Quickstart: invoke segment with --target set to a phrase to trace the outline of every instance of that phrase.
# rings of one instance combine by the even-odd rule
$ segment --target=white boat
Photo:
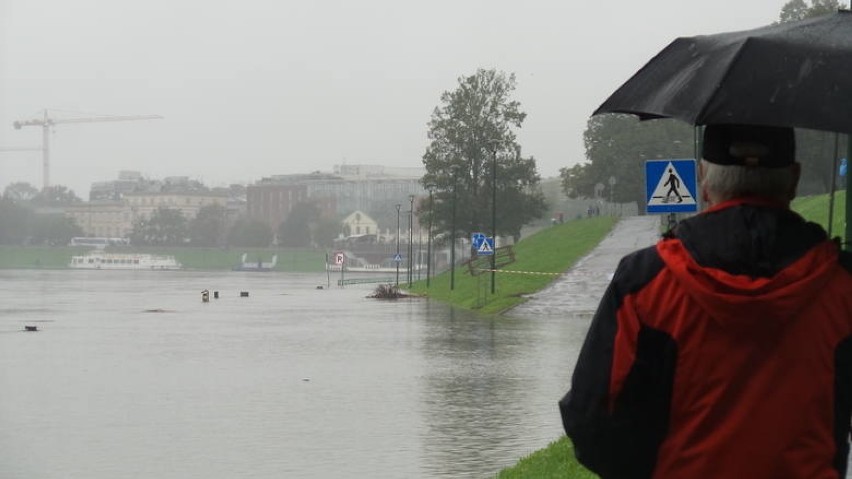
[[[72,256],[69,268],[82,269],[127,270],[179,270],[183,266],[172,256],[144,254],[129,254],[107,253],[100,251],[94,251],[84,255]]]

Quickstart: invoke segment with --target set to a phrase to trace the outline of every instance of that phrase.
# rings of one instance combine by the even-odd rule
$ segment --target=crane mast
[[[83,118],[75,118],[61,119],[51,118],[47,109],[44,109],[42,118],[23,120],[13,122],[13,126],[16,130],[26,126],[38,126],[42,127],[42,144],[43,174],[43,188],[46,189],[50,186],[50,176],[49,172],[50,158],[50,145],[49,140],[50,128],[58,124],[85,123],[125,121],[156,119],[162,119],[163,117],[159,115],[106,116],[98,116]]]

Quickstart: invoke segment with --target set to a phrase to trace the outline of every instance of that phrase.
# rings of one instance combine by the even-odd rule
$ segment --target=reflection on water
[[[555,403],[565,390],[587,319],[519,314],[492,318],[459,311],[426,300],[378,301],[365,298],[372,286],[320,289],[326,277],[251,273],[48,271],[0,271],[0,478],[227,477],[390,477],[488,477],[562,435]],[[203,289],[220,292],[220,299],[201,303]],[[38,323],[40,332],[22,332],[24,325]]]

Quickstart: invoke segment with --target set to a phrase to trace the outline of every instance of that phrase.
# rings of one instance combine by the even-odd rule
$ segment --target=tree
[[[261,221],[241,218],[232,226],[228,234],[228,244],[231,245],[245,247],[268,247],[272,241],[273,237],[272,229],[265,223]]]
[[[834,132],[800,129],[796,129],[796,159],[802,166],[801,178],[799,184],[798,192],[805,195],[820,194],[830,191],[832,178],[836,176],[837,158],[847,151],[847,135],[839,135]]]
[[[664,119],[640,121],[633,115],[605,114],[593,116],[588,120],[584,138],[587,162],[560,170],[564,194],[572,198],[583,197],[591,198],[600,193],[604,199],[611,199],[616,202],[627,202],[636,201],[639,206],[645,203],[644,160],[663,159],[694,158],[694,128],[680,120]],[[615,178],[615,186],[610,185],[610,178]]]
[[[30,223],[34,214],[31,209],[21,204],[21,202],[10,199],[4,195],[0,200],[0,244],[22,244],[26,242],[29,236]]]
[[[836,12],[842,7],[837,0],[812,0],[810,6],[803,0],[790,0],[783,6],[779,15],[779,22],[782,23],[792,22]]]
[[[279,245],[290,247],[303,247],[311,245],[313,237],[313,229],[315,228],[320,215],[318,207],[313,203],[304,202],[295,204],[288,216],[281,224],[277,233]]]
[[[16,182],[10,184],[4,189],[3,198],[5,198],[21,202],[29,202],[39,194],[39,190],[28,182]]]
[[[334,245],[334,241],[339,235],[341,228],[340,221],[335,218],[323,216],[317,222],[313,231],[313,241],[317,247],[329,248]]]
[[[169,246],[183,245],[188,237],[188,232],[187,221],[180,211],[175,209],[160,207],[152,213],[150,218],[140,218],[135,222],[130,237],[133,244]]]
[[[46,188],[41,191],[31,200],[32,204],[43,207],[52,207],[67,206],[83,202],[73,191],[62,185],[54,185]]]
[[[200,208],[195,218],[189,222],[189,233],[191,245],[200,246],[208,247],[223,244],[225,240],[227,222],[227,211],[225,207],[217,204],[211,204]]]
[[[34,244],[46,244],[52,246],[68,245],[72,238],[78,236],[83,236],[83,230],[73,219],[61,214],[38,214],[33,217],[31,229],[31,242]]]
[[[426,173],[421,181],[424,186],[435,191],[431,207],[419,210],[420,222],[426,222],[431,211],[434,220],[433,225],[435,232],[450,231],[454,223],[460,237],[479,231],[490,232],[491,224],[492,199],[495,187],[498,200],[498,235],[519,236],[521,227],[532,220],[541,217],[546,208],[543,195],[538,187],[540,180],[533,157],[523,158],[514,130],[520,128],[526,116],[520,109],[520,103],[510,98],[516,86],[515,77],[495,70],[480,69],[474,75],[459,78],[457,90],[444,92],[440,97],[442,105],[434,110],[429,125],[428,137],[431,141],[423,157]],[[453,208],[457,209],[454,222]]]

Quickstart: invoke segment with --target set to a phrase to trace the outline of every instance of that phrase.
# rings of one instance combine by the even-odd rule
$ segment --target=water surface
[[[409,477],[488,477],[562,435],[556,402],[565,391],[588,318],[518,313],[502,317],[485,317],[422,299],[383,301],[365,298],[373,286],[327,287],[326,276],[297,274],[87,271],[0,271],[0,478],[137,478],[242,477],[248,478]],[[210,303],[200,302],[203,289],[211,291]],[[39,325],[39,332],[23,332],[24,325]]]

